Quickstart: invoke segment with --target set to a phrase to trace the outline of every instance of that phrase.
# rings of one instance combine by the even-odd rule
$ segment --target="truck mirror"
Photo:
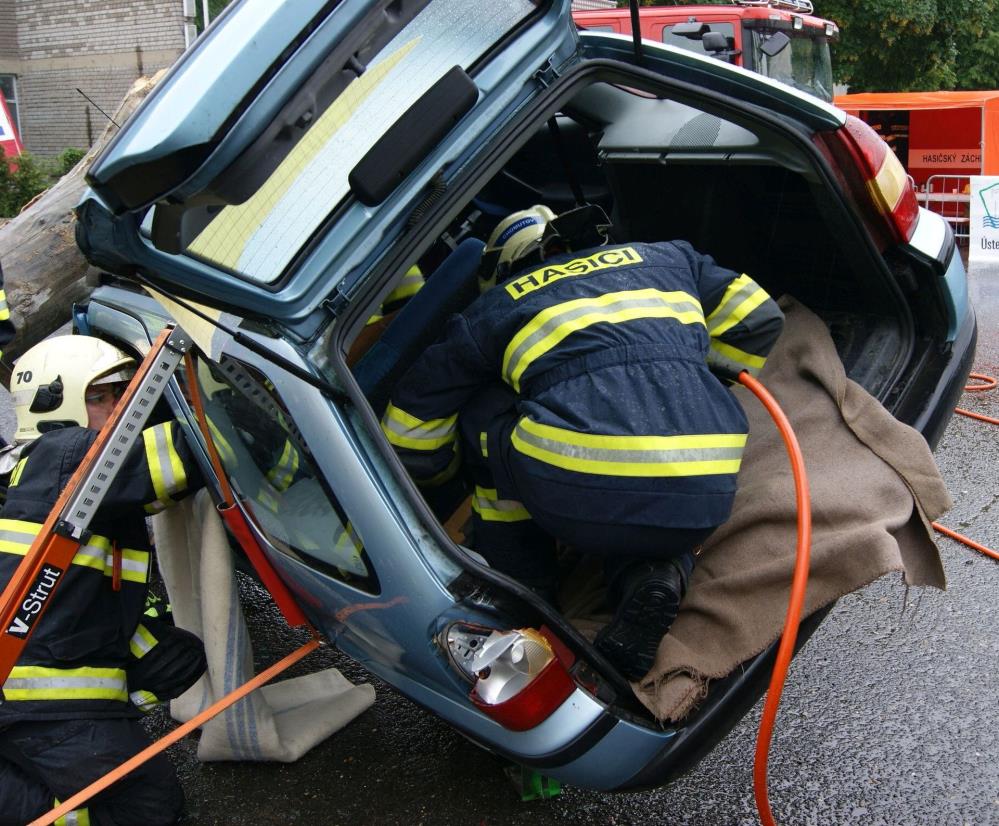
[[[694,21],[686,21],[688,22],[678,23],[668,29],[674,35],[684,37],[694,40],[701,40],[706,33],[710,32],[710,28],[707,24]]]
[[[762,52],[769,57],[774,57],[786,48],[791,42],[790,38],[782,32],[774,32],[762,42],[760,47]]]

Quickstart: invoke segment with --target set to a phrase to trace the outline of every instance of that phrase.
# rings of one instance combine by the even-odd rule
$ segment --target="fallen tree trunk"
[[[27,204],[18,215],[0,227],[0,261],[3,265],[6,297],[17,332],[15,339],[4,350],[0,370],[0,381],[8,387],[12,362],[33,345],[51,334],[70,320],[72,303],[84,301],[92,290],[91,267],[76,245],[74,210],[86,186],[85,175],[93,160],[118,130],[114,124],[110,124],[79,163],[56,183]],[[114,114],[114,122],[122,124],[163,75],[162,71],[151,78],[138,78]]]

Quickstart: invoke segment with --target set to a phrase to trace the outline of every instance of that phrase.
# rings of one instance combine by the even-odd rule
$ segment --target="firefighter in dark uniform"
[[[595,645],[629,678],[638,679],[651,668],[659,642],[673,620],[693,565],[693,552],[730,514],[747,428],[744,412],[725,386],[742,370],[757,374],[782,328],[783,316],[775,302],[749,277],[723,268],[685,242],[606,245],[606,226],[597,228],[591,207],[556,218],[547,207],[537,206],[508,217],[495,229],[484,254],[484,275],[495,273],[497,284],[448,322],[440,339],[427,349],[399,382],[383,418],[383,430],[418,483],[427,487],[443,483],[464,465],[473,480],[473,547],[492,565],[547,596],[555,590],[557,568],[552,537],[576,549],[604,556],[614,617],[598,636]]]
[[[154,704],[177,696],[193,684],[205,669],[204,648],[197,636],[143,615],[153,558],[144,516],[161,510],[201,483],[193,459],[175,422],[148,427],[123,464],[91,526],[92,534],[76,553],[60,587],[3,687],[0,708],[0,824],[22,824],[33,820],[150,744],[137,718]],[[23,450],[10,476],[7,498],[0,515],[0,588],[4,587],[23,558],[61,492],[112,411],[135,367],[130,356],[101,340],[84,336],[61,336],[44,341],[24,354],[15,366],[12,388],[18,423],[16,439]],[[59,822],[82,824],[164,824],[177,822],[184,798],[170,761],[160,754]]]

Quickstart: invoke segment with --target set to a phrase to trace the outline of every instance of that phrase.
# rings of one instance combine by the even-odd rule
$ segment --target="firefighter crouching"
[[[651,668],[660,641],[673,621],[694,562],[694,550],[730,515],[747,428],[744,412],[718,375],[730,381],[742,370],[757,374],[782,328],[783,316],[775,302],[749,277],[723,268],[682,241],[607,245],[603,212],[590,206],[556,218],[546,206],[536,206],[505,218],[494,231],[483,255],[480,297],[448,322],[442,336],[420,356],[396,387],[382,421],[384,432],[417,482],[428,489],[451,479],[462,464],[474,483],[472,547],[496,568],[552,599],[558,581],[553,537],[578,550],[603,555],[614,617],[596,638],[596,645],[629,679],[638,680]]]
[[[143,616],[153,558],[144,516],[162,509],[202,484],[189,450],[174,421],[146,428],[142,442],[130,452],[91,525],[92,534],[76,554],[62,583],[5,683],[0,711],[0,824],[22,824],[33,820],[150,744],[137,718],[152,705],[179,696],[205,671],[204,649],[199,638],[160,620]],[[6,502],[0,512],[0,588],[5,587],[135,371],[130,356],[97,338],[64,335],[44,341],[25,353],[15,365],[11,386],[17,416],[16,463],[9,476]],[[178,820],[184,797],[169,760],[162,753],[65,818],[67,824],[168,824]]]

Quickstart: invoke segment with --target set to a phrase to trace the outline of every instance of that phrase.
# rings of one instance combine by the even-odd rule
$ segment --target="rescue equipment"
[[[89,527],[120,467],[122,460],[142,437],[144,425],[171,378],[189,350],[191,342],[182,329],[168,327],[157,338],[104,427],[65,488],[0,597],[0,685],[12,673],[36,624],[53,598],[69,565],[74,563],[79,552],[93,540]],[[267,560],[242,512],[236,505],[224,474],[218,476],[224,493],[222,516],[244,549],[291,626],[308,623],[285,586]],[[218,474],[220,467],[202,412],[199,417]],[[117,356],[98,373],[121,369],[127,365]],[[200,408],[200,397],[195,382],[189,390]]]

